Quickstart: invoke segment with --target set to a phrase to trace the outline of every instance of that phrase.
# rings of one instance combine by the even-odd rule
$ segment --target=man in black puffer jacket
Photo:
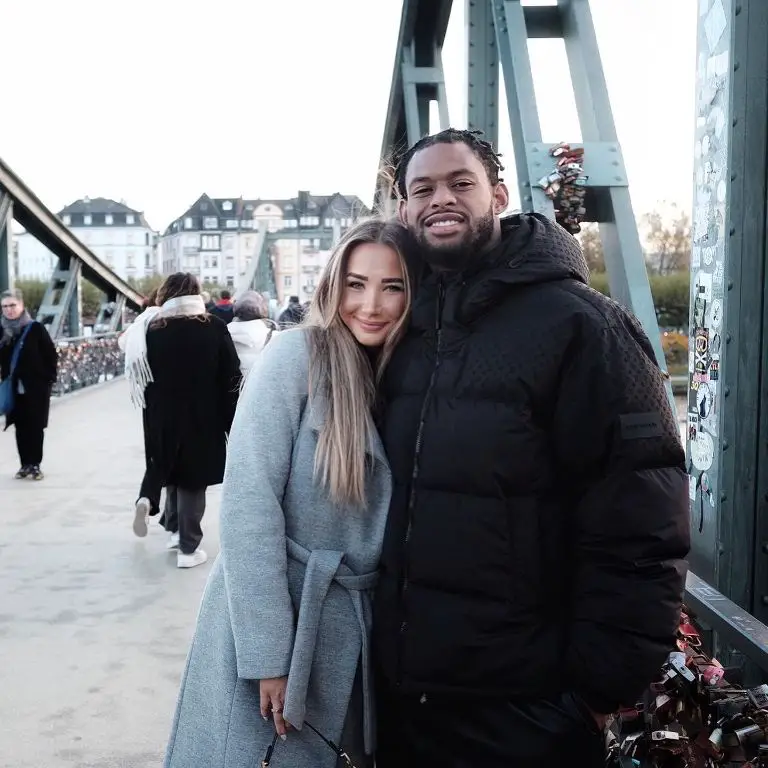
[[[500,218],[509,196],[498,175],[501,166],[491,146],[470,132],[451,130],[421,140],[402,160],[397,175],[401,217],[416,239],[420,256],[410,328],[391,361],[384,386],[383,440],[392,466],[394,488],[374,609],[374,646],[378,677],[379,745],[377,768],[413,766],[528,768],[569,764],[597,768],[605,759],[601,725],[622,704],[633,704],[654,678],[675,642],[689,541],[686,463],[677,425],[651,345],[635,317],[588,286],[588,270],[578,242],[560,226],[537,214]]]

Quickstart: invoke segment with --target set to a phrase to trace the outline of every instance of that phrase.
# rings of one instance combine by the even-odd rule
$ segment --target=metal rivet
[[[728,397],[730,394],[730,387],[726,386],[723,391],[724,397]]]
[[[729,448],[729,443],[727,440],[723,440],[721,444],[723,452]]]
[[[728,497],[727,498],[727,494],[724,492],[722,492],[720,496],[720,501],[722,502],[726,502]]]
[[[718,546],[718,554],[722,556],[725,552],[726,551],[724,545],[720,544]]]
[[[731,226],[729,230],[729,232],[730,236],[734,236],[736,232],[736,228],[732,226]]]
[[[741,4],[737,4],[735,7],[735,15],[740,15],[742,11],[742,7]]]
[[[733,70],[734,72],[739,70],[740,66],[740,64],[737,60],[735,63],[734,61]]]
[[[731,343],[732,339],[732,337],[731,333],[726,333],[726,335],[725,339],[727,344]]]
[[[739,122],[737,117],[734,117],[732,121],[732,126],[734,127],[738,125],[738,121]]]
[[[737,173],[732,173],[730,177],[731,182],[736,181],[736,180],[738,176]]]
[[[768,596],[764,595],[763,597],[762,595],[761,601],[763,605],[768,605]]]
[[[734,286],[734,284],[732,280],[729,280],[727,286],[727,290],[732,290]]]

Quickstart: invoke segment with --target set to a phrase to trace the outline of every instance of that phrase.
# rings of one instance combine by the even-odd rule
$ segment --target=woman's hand
[[[273,717],[276,731],[281,738],[285,741],[288,725],[282,716],[288,677],[282,677],[280,678],[266,679],[260,680],[259,686],[260,692],[260,711],[263,719],[267,720],[271,716]]]

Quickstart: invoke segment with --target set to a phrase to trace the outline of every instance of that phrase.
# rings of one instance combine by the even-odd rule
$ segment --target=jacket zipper
[[[441,361],[442,317],[445,294],[444,282],[442,276],[438,279],[438,298],[435,322],[436,336],[436,342],[435,361],[425,396],[422,404],[416,438],[410,496],[409,495],[407,524],[403,550],[403,572],[400,585],[400,598],[402,609],[399,639],[397,681],[399,687],[402,683],[402,665],[403,637],[407,628],[404,601],[409,585],[408,554],[413,522],[413,514],[417,494],[416,485],[419,476],[420,456],[427,410],[429,406]]]

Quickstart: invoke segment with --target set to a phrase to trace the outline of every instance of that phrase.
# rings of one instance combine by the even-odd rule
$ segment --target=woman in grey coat
[[[411,295],[403,256],[405,232],[397,223],[370,220],[349,230],[336,248],[317,287],[309,318],[301,327],[276,335],[253,365],[242,392],[230,436],[220,515],[221,551],[206,586],[184,675],[165,763],[166,768],[254,768],[275,744],[270,763],[274,768],[335,768],[338,757],[312,728],[342,748],[359,768],[370,765],[374,747],[371,671],[369,664],[370,595],[374,586],[391,492],[391,476],[373,420],[375,385],[405,325]]]

